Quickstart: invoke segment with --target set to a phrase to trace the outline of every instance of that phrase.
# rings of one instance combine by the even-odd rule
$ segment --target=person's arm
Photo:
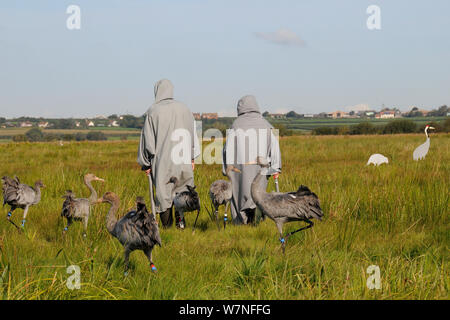
[[[147,176],[151,170],[151,161],[155,154],[155,135],[151,117],[147,114],[144,122],[144,126],[141,132],[138,154],[137,162],[141,165],[141,169],[146,172]]]
[[[281,172],[281,154],[279,145],[279,141],[277,136],[275,136],[273,132],[271,132],[270,143],[270,157],[271,161],[270,166],[270,170],[272,174],[274,179],[277,179],[279,175]]]
[[[234,159],[231,159],[231,157],[234,153],[233,150],[229,150],[230,148],[234,148],[234,141],[235,137],[234,130],[230,129],[226,131],[226,138],[222,154],[222,173],[225,177],[226,175],[226,168],[228,164],[234,164]]]
[[[194,118],[193,126],[192,143],[193,148],[192,149],[192,170],[196,169],[195,168],[195,159],[199,157],[201,153],[200,145],[199,140],[197,134],[197,127],[195,119]]]

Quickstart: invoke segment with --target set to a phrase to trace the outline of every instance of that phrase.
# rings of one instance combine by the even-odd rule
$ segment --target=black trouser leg
[[[161,223],[162,221],[163,228],[168,228],[172,226],[173,224],[173,219],[172,208],[173,207],[169,208],[165,211],[160,213]]]
[[[256,208],[252,209],[246,209],[247,220],[247,224],[251,224],[255,223],[255,216]]]

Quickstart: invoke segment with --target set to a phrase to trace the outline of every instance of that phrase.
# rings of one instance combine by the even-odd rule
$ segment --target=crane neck
[[[266,192],[262,187],[262,179],[266,178],[261,173],[262,169],[260,168],[251,185],[251,195],[255,203],[261,202],[260,201],[261,199],[263,194]]]
[[[113,235],[115,235],[114,232],[115,227],[117,223],[117,219],[116,215],[118,211],[120,203],[118,199],[115,199],[111,204],[111,206],[106,217],[106,227],[109,233]]]
[[[35,191],[35,201],[40,201],[41,197],[41,191],[39,185],[35,185],[34,189]]]
[[[91,193],[88,199],[90,204],[94,204],[97,200],[98,196],[95,189],[93,187],[91,183],[91,180],[85,179],[84,182],[87,187],[91,192]]]

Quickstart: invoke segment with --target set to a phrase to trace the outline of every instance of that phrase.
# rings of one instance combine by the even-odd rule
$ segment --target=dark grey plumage
[[[195,228],[200,211],[200,203],[199,196],[196,190],[195,191],[196,186],[193,187],[189,185],[186,185],[188,191],[176,192],[175,191],[181,184],[177,178],[173,176],[167,183],[168,184],[172,183],[174,186],[172,194],[173,204],[175,208],[175,215],[178,220],[178,224],[181,229],[184,229],[185,225],[184,213],[187,212],[197,211],[197,216],[194,225],[193,229],[195,230]]]
[[[312,227],[314,223],[309,219],[314,219],[322,220],[323,214],[319,200],[316,194],[310,191],[308,187],[301,185],[296,192],[283,193],[277,192],[268,193],[260,185],[262,179],[266,179],[264,175],[258,174],[252,183],[251,188],[252,197],[255,203],[263,214],[267,216],[275,222],[279,232],[283,250],[284,252],[285,242],[289,236],[296,232]],[[308,223],[308,226],[294,231],[283,237],[282,232],[283,223],[292,221],[304,221]],[[265,159],[258,157],[256,163],[262,167],[267,167],[268,165]]]
[[[92,181],[99,181],[104,182],[104,179],[99,178],[91,173],[89,173],[84,176],[84,183],[91,192],[89,198],[76,198],[74,193],[70,190],[67,190],[65,195],[61,198],[65,198],[62,208],[61,212],[61,216],[67,218],[67,225],[64,229],[63,233],[65,233],[73,222],[74,221],[82,221],[84,229],[83,236],[86,236],[88,224],[90,213],[90,207],[97,203],[97,198],[98,198],[96,190],[92,186]]]
[[[111,192],[107,192],[97,201],[100,203],[109,203],[111,206],[106,218],[106,226],[109,233],[113,236],[117,238],[124,247],[125,273],[127,272],[129,263],[129,256],[132,251],[137,250],[142,250],[146,255],[150,263],[152,271],[157,271],[152,260],[152,253],[153,247],[157,244],[161,247],[161,241],[158,224],[153,213],[149,213],[142,197],[137,197],[136,202],[136,209],[129,212],[118,221],[116,216],[120,203],[119,197],[115,194]]]
[[[17,208],[24,209],[22,224],[23,228],[25,223],[27,214],[30,206],[34,205],[40,202],[41,198],[41,191],[40,189],[45,187],[41,180],[37,181],[33,187],[20,183],[18,176],[13,179],[6,176],[2,177],[3,199],[3,206],[7,203],[10,207],[10,211],[8,212],[7,219],[9,220],[12,215],[13,211]]]
[[[218,223],[218,210],[221,205],[225,205],[224,222],[224,229],[228,219],[227,214],[229,206],[229,202],[231,201],[232,195],[232,182],[230,175],[231,171],[234,171],[240,173],[240,170],[235,167],[229,164],[226,169],[226,175],[230,181],[222,180],[217,180],[212,183],[209,190],[209,196],[215,211],[214,214]]]

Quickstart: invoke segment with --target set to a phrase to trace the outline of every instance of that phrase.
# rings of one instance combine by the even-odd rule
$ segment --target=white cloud
[[[287,29],[279,29],[278,31],[274,32],[256,32],[255,35],[260,38],[264,39],[268,41],[276,44],[294,46],[305,46],[305,42],[295,33],[294,32]]]

